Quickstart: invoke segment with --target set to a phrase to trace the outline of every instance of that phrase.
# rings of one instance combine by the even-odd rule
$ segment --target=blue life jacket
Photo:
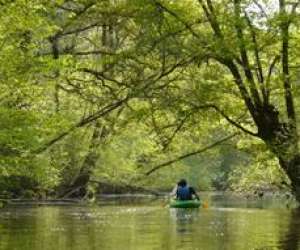
[[[191,191],[190,193],[190,188],[187,186],[184,187],[178,186],[177,191],[177,199],[182,200],[191,200],[192,198]]]

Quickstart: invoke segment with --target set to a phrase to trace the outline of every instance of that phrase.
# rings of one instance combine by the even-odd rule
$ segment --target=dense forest
[[[230,190],[239,191],[276,190],[291,190],[300,201],[300,156],[298,130],[299,122],[300,73],[299,69],[300,35],[299,1],[271,0],[186,0],[182,1],[162,0],[0,0],[0,185],[1,197],[44,198],[48,197],[63,198],[73,197],[92,198],[97,192],[160,191],[169,191],[179,178],[185,177],[199,190]]]

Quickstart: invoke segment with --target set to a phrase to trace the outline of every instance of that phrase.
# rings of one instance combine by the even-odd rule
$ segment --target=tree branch
[[[105,80],[116,83],[119,86],[123,86],[130,87],[129,85],[125,83],[115,79],[116,78],[112,78],[106,75],[104,71],[97,71],[92,69],[86,68],[81,68],[77,70],[85,73],[88,73],[96,77],[97,79],[102,80],[104,79]]]
[[[160,7],[160,8],[168,13],[172,16],[174,17],[183,24],[186,28],[187,29],[192,33],[192,35],[199,39],[200,39],[200,35],[195,32],[192,28],[192,26],[183,20],[174,12],[170,10],[159,2],[160,1],[154,0],[155,4]]]
[[[112,103],[104,107],[100,110],[94,114],[91,115],[83,119],[74,125],[66,131],[60,134],[45,144],[41,147],[33,151],[32,153],[38,154],[43,152],[49,148],[51,146],[62,139],[76,129],[84,126],[104,116],[123,105],[123,104],[129,100],[129,97],[127,97],[114,103]]]
[[[259,54],[259,48],[256,37],[255,29],[249,17],[246,12],[244,14],[246,18],[248,25],[249,26],[252,39],[252,42],[254,46],[254,50],[256,63],[258,72],[258,80],[261,84],[264,83],[264,78],[263,71]],[[265,91],[263,87],[262,90],[263,95],[265,95]],[[262,87],[264,86],[262,85],[261,85]]]
[[[269,102],[269,98],[271,90],[270,87],[270,82],[273,71],[275,66],[278,61],[279,63],[280,57],[279,55],[276,55],[272,61],[269,68],[268,73],[266,80],[266,99],[267,103]]]
[[[176,158],[160,164],[154,167],[150,170],[145,173],[146,176],[148,176],[155,172],[156,171],[162,168],[184,159],[204,152],[219,145],[228,140],[233,138],[234,137],[240,133],[235,133],[228,136],[205,147],[200,149],[183,155]]]
[[[225,57],[214,55],[216,56],[212,57],[220,63],[226,66],[230,71],[233,77],[235,82],[238,87],[242,97],[248,109],[256,123],[258,122],[254,104],[246,87],[243,80],[238,68],[233,59],[237,59],[234,55]],[[203,0],[198,0],[204,11],[206,16],[209,21],[210,25],[216,36],[219,40],[220,40],[221,44],[225,44],[222,32],[218,23],[215,16],[214,10],[212,6],[212,2],[209,0],[207,0],[208,6],[208,8],[206,5]],[[224,46],[224,50],[228,50],[228,53],[224,53],[231,55],[230,51]],[[239,62],[239,59],[236,60]]]
[[[59,37],[61,37],[69,35],[75,34],[91,29],[101,25],[99,22],[98,22],[91,24],[87,26],[79,28],[72,30],[67,31],[65,32],[61,32],[59,35]]]
[[[257,106],[261,106],[262,102],[261,102],[259,94],[256,87],[254,78],[251,70],[246,47],[245,46],[245,42],[241,24],[242,20],[240,14],[241,16],[241,11],[240,0],[234,0],[234,4],[235,20],[236,18],[235,24],[235,28],[237,33],[237,37],[239,41],[239,47],[241,55],[242,63],[246,78],[247,78],[250,85],[250,91],[256,105]]]
[[[214,14],[214,9],[210,0],[207,0],[207,7],[203,0],[198,0],[198,1],[202,7],[203,11],[204,11],[207,18],[212,28],[215,33],[215,35],[223,40],[223,35],[221,31],[220,27],[216,19],[215,12]]]
[[[104,50],[100,50],[82,51],[78,51],[70,50],[70,48],[66,48],[59,51],[57,49],[57,53],[60,55],[74,55],[78,56],[95,55],[113,55],[111,56],[117,55],[116,53],[109,51]],[[45,56],[53,54],[53,52],[43,52],[39,53],[39,56]]]
[[[163,145],[163,151],[167,149],[168,147],[172,142],[175,137],[178,133],[183,127],[186,122],[192,113],[191,111],[190,113],[185,116],[183,120],[182,118],[181,120],[177,126],[176,127],[171,136],[167,138],[167,142]]]
[[[258,137],[258,133],[255,133],[245,128],[237,122],[232,119],[227,115],[220,109],[216,106],[215,105],[211,105],[211,108],[215,109],[218,113],[222,116],[231,124],[237,128],[250,135],[256,137]]]
[[[236,121],[235,121],[229,117],[229,116],[225,114],[225,112],[220,109],[220,108],[213,104],[202,105],[200,106],[194,104],[189,102],[186,102],[189,104],[193,106],[195,110],[196,109],[205,109],[212,108],[216,111],[222,116],[231,124],[237,128],[250,135],[256,137],[258,137],[258,133],[255,133],[245,128]]]
[[[226,66],[230,71],[233,77],[235,82],[238,87],[242,97],[247,107],[255,122],[257,123],[257,119],[256,108],[252,101],[252,100],[245,86],[241,75],[238,68],[234,62],[233,61],[229,59],[224,59],[220,58],[218,59],[217,59],[220,63]]]
[[[285,97],[287,114],[289,119],[293,126],[294,127],[296,128],[296,117],[293,98],[292,92],[292,88],[290,79],[289,66],[289,30],[290,22],[287,18],[286,8],[286,4],[285,0],[279,0],[280,6],[280,13],[282,16],[282,21],[280,26],[281,30],[282,44],[282,56],[281,58],[283,79],[284,83]]]
[[[253,0],[253,3],[258,7],[261,12],[262,14],[263,12],[263,15],[267,18],[269,18],[267,13],[266,12],[264,8],[257,0]]]

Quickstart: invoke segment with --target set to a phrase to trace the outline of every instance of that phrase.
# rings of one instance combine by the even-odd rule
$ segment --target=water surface
[[[81,205],[63,206],[22,206],[10,207],[0,210],[0,250],[115,250],[158,250],[179,249],[183,250],[210,249],[246,250],[253,249],[300,249],[298,242],[300,235],[300,210],[288,208],[288,203],[283,199],[278,200],[273,197],[261,199],[242,199],[229,197],[222,195],[211,195],[204,198],[209,201],[209,209],[169,209],[163,200],[144,199],[126,200],[114,198],[103,200],[94,206]]]

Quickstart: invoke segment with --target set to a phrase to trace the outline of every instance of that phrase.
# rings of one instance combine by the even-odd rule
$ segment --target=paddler
[[[194,188],[190,186],[188,186],[187,182],[185,179],[181,179],[177,184],[173,190],[171,194],[176,197],[177,200],[191,200],[195,199],[200,200],[200,199],[196,192]]]

